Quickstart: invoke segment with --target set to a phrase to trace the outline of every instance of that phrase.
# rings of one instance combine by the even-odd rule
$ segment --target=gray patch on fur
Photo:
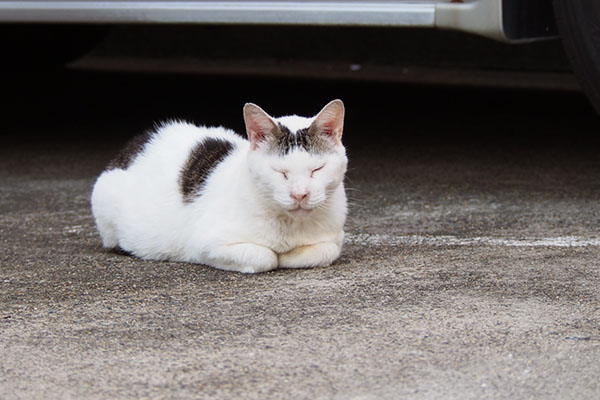
[[[331,152],[333,152],[336,145],[335,141],[330,134],[320,131],[316,126],[312,125],[307,129],[305,136],[306,146],[310,152],[317,154],[321,154]]]
[[[272,149],[277,153],[281,155],[285,155],[296,149],[302,149],[310,153],[317,154],[325,153],[331,151],[335,145],[331,138],[322,133],[318,132],[317,128],[312,125],[310,127],[298,130],[296,133],[292,133],[288,128],[280,123],[278,123],[278,128],[274,130],[273,135],[276,140],[272,144]]]
[[[126,250],[119,246],[116,247],[109,250],[109,252],[113,254],[124,256],[133,256],[133,255],[130,251]]]
[[[223,139],[212,138],[208,138],[195,145],[181,171],[179,181],[180,189],[185,202],[191,202],[199,193],[205,184],[206,181],[218,164],[222,162],[232,152],[235,147],[233,143]]]
[[[155,134],[154,132],[145,132],[134,137],[129,141],[115,158],[108,164],[107,168],[108,170],[115,169],[127,169],[133,162],[138,155],[142,153],[147,143],[151,141]]]

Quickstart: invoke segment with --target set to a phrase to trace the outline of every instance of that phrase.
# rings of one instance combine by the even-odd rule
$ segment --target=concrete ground
[[[600,392],[600,122],[580,95],[560,93],[485,91],[335,82],[148,76],[81,75],[25,77],[4,108],[0,160],[0,399],[136,398],[217,399],[516,399],[597,399]],[[144,261],[103,250],[90,213],[89,198],[94,179],[128,137],[158,119],[172,115],[241,129],[241,105],[252,100],[276,115],[287,112],[313,113],[335,96],[345,99],[348,115],[344,137],[351,161],[347,184],[351,204],[344,255],[331,267],[306,270],[282,270],[250,276],[182,263]]]

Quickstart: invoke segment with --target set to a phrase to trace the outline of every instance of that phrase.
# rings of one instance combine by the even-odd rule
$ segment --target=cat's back
[[[130,140],[116,157],[109,164],[106,170],[118,169],[135,172],[135,170],[151,167],[159,167],[162,172],[166,169],[179,170],[189,157],[198,157],[204,148],[208,150],[216,150],[215,144],[219,144],[232,150],[237,149],[247,148],[248,144],[246,140],[228,129],[221,127],[213,127],[197,126],[190,123],[178,121],[172,121],[159,125],[156,129],[137,136]]]
[[[97,181],[93,196],[109,192],[111,198],[119,198],[123,201],[144,198],[148,203],[155,199],[190,200],[206,182],[212,173],[230,157],[244,153],[249,145],[246,140],[232,131],[222,127],[211,127],[197,126],[187,122],[172,121],[159,126],[153,131],[135,137],[128,142],[121,151],[108,165]]]

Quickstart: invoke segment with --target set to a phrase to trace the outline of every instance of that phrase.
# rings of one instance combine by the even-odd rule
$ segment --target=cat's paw
[[[274,267],[258,266],[255,265],[253,266],[248,265],[243,267],[238,271],[245,274],[252,274],[266,272],[270,271],[277,268],[277,266]]]
[[[213,252],[210,264],[215,267],[220,269],[240,272],[245,273],[258,273],[272,270],[278,268],[278,258],[277,254],[267,247],[251,243],[237,243],[232,245],[221,246]]]
[[[321,266],[328,266],[340,256],[341,248],[338,244],[331,242],[322,242],[310,245],[300,246],[288,252],[279,255],[279,266],[282,268],[307,268]]]

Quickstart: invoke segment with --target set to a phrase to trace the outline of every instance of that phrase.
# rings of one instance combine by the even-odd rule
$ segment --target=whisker
[[[351,197],[347,197],[348,202],[349,201],[365,203],[364,199],[362,198]]]
[[[355,209],[353,210],[359,209],[363,210],[364,209],[368,209],[368,207],[364,205],[358,204],[348,204],[348,208],[351,209]]]

